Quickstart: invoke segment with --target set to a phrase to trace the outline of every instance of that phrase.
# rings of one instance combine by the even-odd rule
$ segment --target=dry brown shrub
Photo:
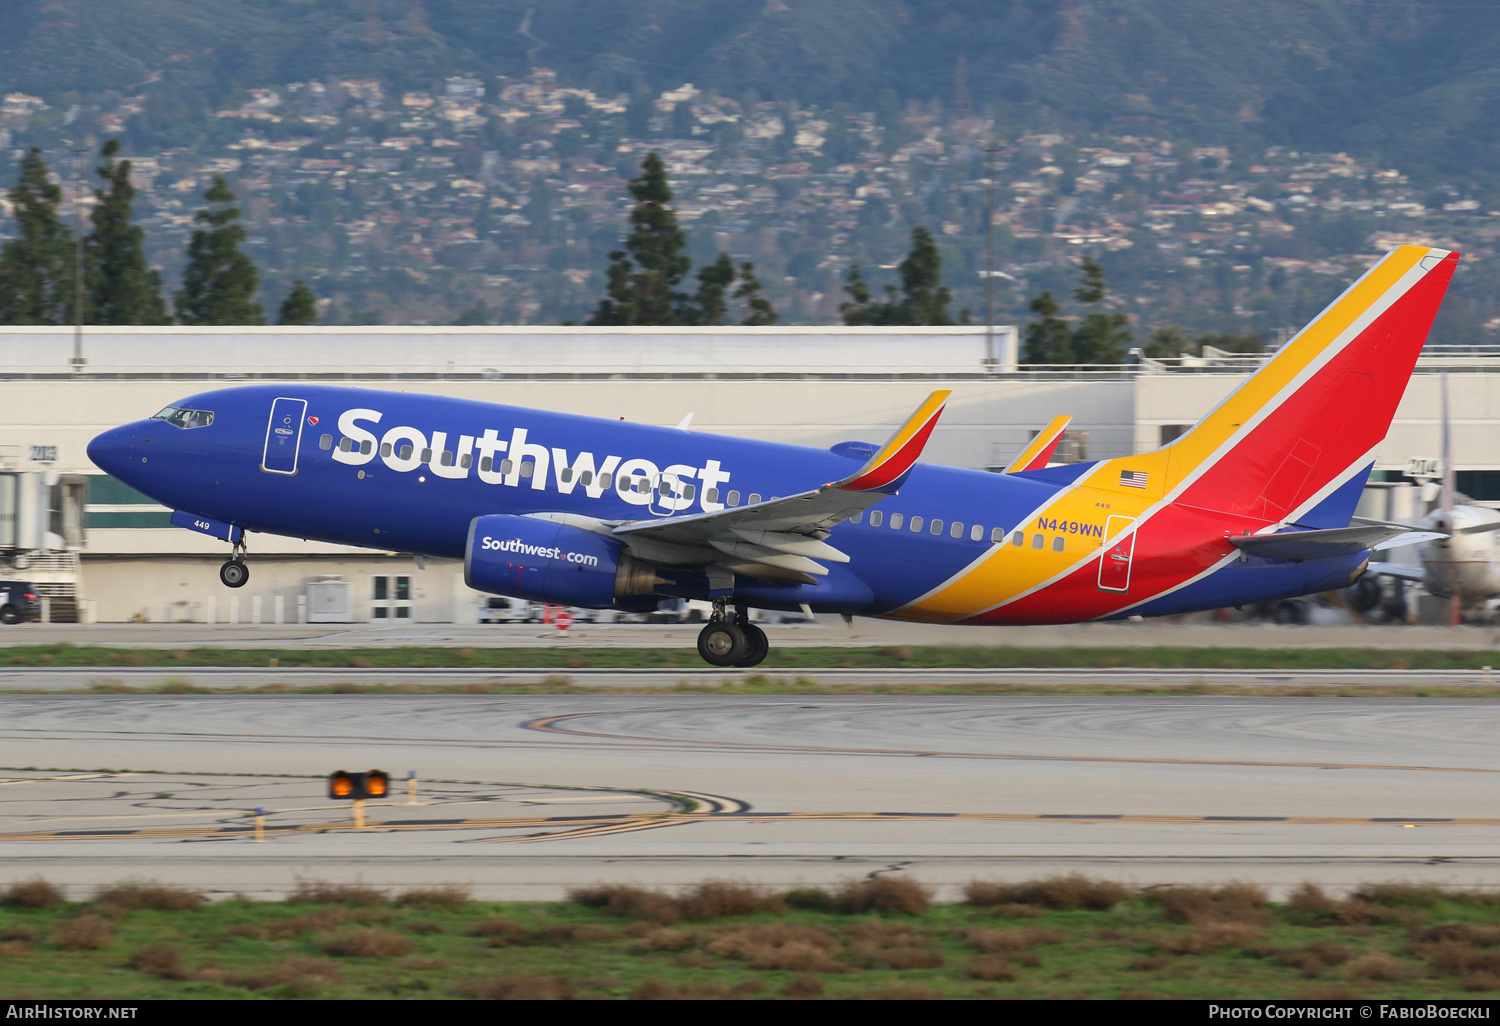
[[[1012,918],[1035,918],[1043,916],[1045,913],[1043,909],[1037,906],[1018,903],[1007,903],[992,907],[991,911],[1000,916]]]
[[[530,932],[526,937],[526,944],[550,945],[576,943],[587,943],[613,940],[618,936],[616,931],[599,924],[574,923],[561,924]]]
[[[279,964],[264,968],[237,973],[226,973],[222,970],[209,968],[194,974],[196,978],[224,983],[252,990],[283,988],[292,996],[307,996],[315,992],[318,986],[340,982],[340,971],[338,965],[330,960],[303,956],[291,956]]]
[[[801,972],[833,972],[841,970],[834,958],[842,946],[839,940],[825,930],[812,926],[776,923],[751,925],[729,930],[707,945],[707,951],[722,957],[737,957],[753,968],[767,970],[785,970]]]
[[[933,937],[907,924],[876,921],[857,924],[846,931],[850,939],[850,953],[857,958],[899,969],[934,968],[943,964],[943,955],[933,947]]]
[[[1310,988],[1296,995],[1299,1000],[1316,1001],[1335,1001],[1350,1000],[1356,997],[1356,993],[1343,985],[1335,984],[1324,984]]]
[[[388,899],[386,892],[360,884],[337,884],[324,881],[299,880],[296,889],[289,893],[284,901],[288,904],[338,904],[360,906],[373,906],[386,904]]]
[[[862,995],[869,999],[887,1001],[925,1000],[941,1000],[944,996],[935,989],[919,984],[904,983],[906,984],[890,984],[875,988]]]
[[[176,980],[185,980],[188,974],[182,969],[182,954],[178,949],[169,944],[158,942],[151,944],[132,955],[128,962],[130,966],[140,971],[163,979]]]
[[[466,935],[491,938],[493,946],[501,946],[508,943],[518,943],[527,933],[526,927],[521,924],[502,916],[492,916],[476,921],[465,930]]]
[[[395,918],[388,911],[375,909],[350,909],[330,908],[276,921],[249,929],[259,931],[254,935],[264,938],[284,940],[306,933],[322,933],[352,924],[359,925],[369,925],[373,923],[386,923]],[[230,932],[234,932],[241,928],[235,926]]]
[[[474,898],[469,888],[456,885],[446,885],[432,888],[415,889],[404,892],[395,899],[394,904],[403,908],[436,909],[449,909],[461,907],[471,904]]]
[[[1094,880],[1076,873],[1017,883],[973,880],[965,888],[965,902],[982,907],[998,907],[1008,915],[1017,915],[1012,906],[1070,909],[1106,910],[1133,897],[1135,889],[1114,882]]]
[[[1481,991],[1488,991],[1500,989],[1500,976],[1488,971],[1478,970],[1463,974],[1462,983],[1466,990]]]
[[[653,977],[644,981],[632,990],[628,996],[633,1000],[699,1000],[721,998],[729,995],[725,990],[714,985],[702,983],[669,983]]]
[[[815,887],[800,887],[788,890],[782,894],[782,900],[788,907],[813,911],[833,911],[834,898],[826,889]]]
[[[568,899],[586,907],[598,908],[610,916],[635,917],[658,923],[674,923],[682,918],[678,902],[668,894],[631,885],[596,885],[589,887],[573,888],[567,892]]]
[[[1409,979],[1416,975],[1413,967],[1386,952],[1376,951],[1369,951],[1345,964],[1343,971],[1344,978],[1350,980],[1368,980],[1395,981]]]
[[[1328,923],[1346,925],[1399,922],[1408,914],[1398,909],[1381,906],[1356,896],[1342,900],[1333,898],[1313,883],[1304,883],[1290,895],[1286,907],[1294,922],[1311,923]]]
[[[1463,923],[1436,924],[1418,934],[1417,941],[1424,943],[1434,943],[1444,941],[1456,941],[1479,947],[1488,947],[1500,944],[1500,926],[1487,924]]]
[[[1413,952],[1440,973],[1459,976],[1480,972],[1500,972],[1500,951],[1484,949],[1463,941],[1447,940],[1431,944],[1418,944]]]
[[[628,950],[641,952],[650,951],[678,951],[693,946],[697,940],[694,935],[684,931],[656,926],[655,928],[640,934],[627,945]]]
[[[0,940],[0,957],[15,957],[29,954],[33,948],[32,942],[25,940],[16,939],[12,940]]]
[[[1142,956],[1132,959],[1128,966],[1133,970],[1149,972],[1157,971],[1172,963],[1171,957],[1162,955],[1153,956]]]
[[[1345,964],[1354,954],[1347,947],[1331,942],[1323,941],[1296,948],[1279,948],[1272,946],[1247,949],[1247,953],[1255,956],[1271,959],[1286,967],[1299,970],[1306,978],[1315,977],[1328,967]]]
[[[1247,923],[1209,921],[1198,923],[1190,932],[1165,936],[1159,942],[1162,951],[1174,954],[1196,954],[1229,948],[1243,948],[1264,939],[1267,935],[1265,930]]]
[[[320,946],[325,953],[344,956],[380,958],[409,955],[416,946],[410,937],[375,928],[367,928],[333,935],[323,940]]]
[[[574,996],[574,986],[564,975],[548,976],[541,974],[504,975],[485,981],[479,981],[463,985],[459,990],[467,996],[493,1000],[567,1000]]]
[[[1001,956],[989,955],[971,959],[965,966],[965,973],[972,978],[994,982],[1014,981],[1017,975],[1017,969],[1009,960]]]
[[[0,905],[30,908],[44,908],[62,903],[65,899],[61,888],[40,877],[35,877],[27,880],[14,882],[0,896]]]
[[[58,923],[53,929],[52,942],[57,946],[69,951],[97,950],[106,946],[112,938],[114,927],[102,916],[90,912]]]
[[[811,998],[821,996],[824,992],[824,985],[822,981],[806,975],[799,975],[790,980],[783,989],[783,995],[794,998]]]
[[[1011,954],[1032,949],[1038,945],[1060,943],[1066,940],[1066,935],[1056,930],[1044,927],[999,930],[993,929],[972,929],[965,932],[964,941],[977,950],[991,954]]]
[[[672,964],[688,968],[701,969],[711,969],[720,967],[719,961],[711,956],[700,951],[688,951],[672,959]]]
[[[927,913],[934,891],[911,877],[884,876],[844,882],[832,896],[834,910],[846,913],[859,913],[872,911],[897,912],[919,915]]]
[[[208,900],[202,892],[149,880],[127,880],[104,889],[96,894],[95,900],[102,905],[110,905],[129,910],[149,909],[163,911],[180,911],[197,909]]]
[[[1159,904],[1168,922],[1198,922],[1270,924],[1272,918],[1266,893],[1257,885],[1246,883],[1232,883],[1218,887],[1174,886],[1158,888],[1148,892],[1149,898]]]
[[[706,881],[683,892],[677,899],[677,908],[684,919],[702,921],[767,912],[779,914],[786,912],[786,904],[780,895],[768,892],[766,888],[753,884],[724,881]]]
[[[1500,894],[1495,891],[1451,889],[1431,884],[1398,883],[1364,884],[1353,892],[1351,898],[1381,906],[1400,906],[1412,908],[1427,908],[1442,903],[1448,903],[1481,907],[1492,907],[1500,904]]]

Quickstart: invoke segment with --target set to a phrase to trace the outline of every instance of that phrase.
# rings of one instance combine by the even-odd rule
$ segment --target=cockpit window
[[[191,429],[209,426],[213,423],[214,415],[211,411],[185,409],[168,406],[158,413],[151,419],[160,419],[182,429]]]

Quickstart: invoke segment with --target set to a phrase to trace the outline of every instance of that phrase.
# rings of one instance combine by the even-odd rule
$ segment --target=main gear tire
[[[764,630],[752,623],[746,623],[738,626],[746,636],[747,648],[745,655],[733,665],[742,668],[747,668],[756,666],[763,662],[769,651],[769,642]]]
[[[706,625],[699,635],[697,643],[700,656],[711,665],[722,667],[735,667],[748,651],[748,640],[745,632],[738,625],[725,621],[715,621]]]

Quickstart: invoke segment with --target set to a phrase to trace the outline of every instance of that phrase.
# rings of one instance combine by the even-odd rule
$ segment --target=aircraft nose
[[[139,464],[136,425],[124,425],[104,432],[94,438],[87,446],[87,456],[100,469],[117,478],[124,478],[132,460]]]

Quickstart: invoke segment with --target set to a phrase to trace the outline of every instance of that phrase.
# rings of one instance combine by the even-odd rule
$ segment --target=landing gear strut
[[[700,633],[697,644],[700,655],[705,661],[714,666],[748,668],[763,662],[769,650],[768,638],[760,628],[749,621],[745,606],[737,606],[732,620],[726,611],[727,599],[714,599],[713,614]]]
[[[232,588],[243,587],[248,581],[249,573],[245,560],[245,548],[243,543],[235,545],[232,557],[222,564],[219,571],[221,582],[226,586]]]

